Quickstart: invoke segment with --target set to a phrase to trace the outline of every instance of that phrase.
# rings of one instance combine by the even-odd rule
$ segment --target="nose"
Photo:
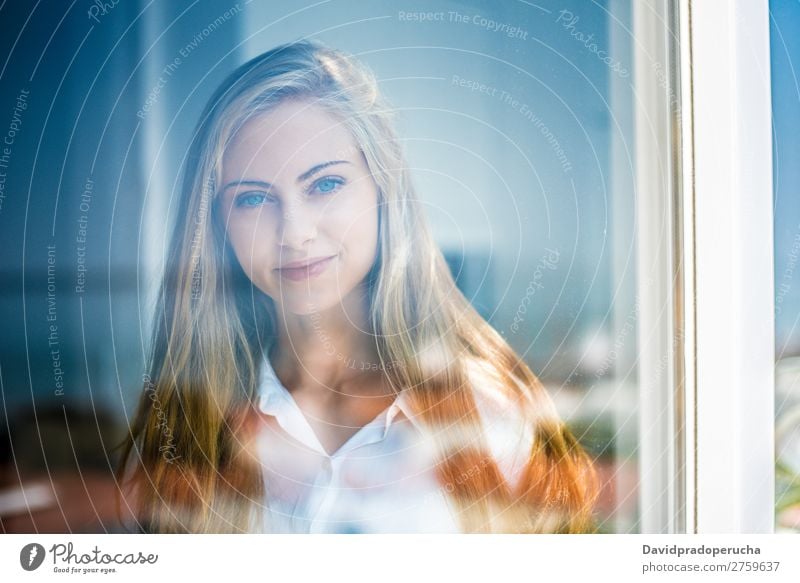
[[[295,202],[285,206],[282,213],[279,236],[281,246],[302,251],[317,235],[317,219],[311,209],[306,208],[303,204]]]

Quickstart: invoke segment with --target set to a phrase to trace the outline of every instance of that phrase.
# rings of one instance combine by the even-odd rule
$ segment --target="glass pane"
[[[800,3],[783,0],[772,0],[770,4],[772,77],[773,137],[775,265],[776,386],[776,531],[800,532],[800,412],[800,286],[797,281],[800,274],[800,171],[796,162],[800,154],[800,89],[798,85],[797,64],[800,60],[800,41],[795,33],[800,25]]]
[[[449,305],[438,314],[442,338],[469,319],[474,331],[457,339],[483,357],[492,373],[510,373],[515,354],[537,378],[597,473],[599,493],[592,511],[596,532],[625,533],[643,531],[642,516],[662,502],[675,476],[661,471],[673,434],[653,433],[642,417],[643,396],[659,407],[673,383],[670,341],[649,345],[653,327],[671,316],[670,272],[640,247],[639,216],[647,211],[652,229],[670,239],[669,165],[651,176],[661,189],[642,188],[641,160],[657,168],[670,152],[668,127],[676,105],[669,98],[670,58],[641,53],[643,40],[666,47],[668,31],[662,26],[636,37],[636,8],[631,0],[565,1],[558,4],[477,0],[396,3],[391,1],[318,3],[279,0],[253,3],[131,2],[76,12],[42,11],[20,3],[2,7],[0,42],[7,57],[0,129],[13,143],[0,152],[0,241],[4,244],[2,298],[4,321],[0,358],[4,416],[0,499],[13,501],[0,509],[3,532],[115,532],[131,526],[133,510],[124,504],[119,517],[113,504],[122,443],[134,431],[137,406],[150,407],[151,449],[179,458],[176,442],[198,454],[184,419],[193,410],[156,384],[150,353],[160,350],[154,334],[165,299],[158,287],[169,258],[173,228],[184,229],[186,261],[197,267],[204,239],[195,223],[216,234],[219,208],[201,193],[196,213],[183,203],[182,174],[193,163],[188,151],[208,100],[237,66],[283,43],[309,37],[346,52],[374,72],[378,90],[393,108],[396,139],[413,192],[445,268],[473,310],[459,320]],[[296,392],[290,415],[308,443],[329,451],[349,445],[343,432],[323,439],[328,409]],[[439,528],[421,523],[385,523],[376,518],[406,500],[401,497],[373,504],[321,504],[314,512],[370,512],[357,526],[350,518],[330,529],[346,532]],[[189,397],[189,404],[219,405],[218,394],[254,386],[242,361],[237,361],[223,389]],[[192,380],[204,387],[216,352],[188,351],[169,364],[197,362]],[[257,193],[237,191],[235,209],[272,201],[262,179]],[[359,407],[351,447],[377,437],[367,431],[372,416]],[[431,364],[422,357],[436,340],[417,338],[401,364]],[[484,466],[460,461],[449,485],[475,479]],[[252,297],[269,307],[280,304],[252,278],[236,282],[260,288]],[[247,331],[249,355],[262,349],[264,327]],[[219,246],[246,274],[247,251]],[[284,283],[310,275],[276,264]],[[316,195],[339,188],[336,176],[313,186]],[[196,270],[190,284],[206,290],[208,271]],[[422,246],[421,229],[406,226],[406,240]],[[466,356],[450,354],[443,362],[467,366]],[[390,308],[378,313],[378,326],[390,326]],[[376,456],[357,476],[380,471]],[[407,248],[396,241],[388,260],[396,260]],[[649,133],[656,150],[645,148],[636,135]],[[501,413],[512,418],[524,408],[505,404]],[[26,505],[16,503],[22,488],[32,493]],[[649,365],[642,371],[642,346],[649,346]],[[209,317],[199,303],[188,316]],[[658,286],[663,306],[647,296]],[[793,289],[783,305],[798,307]],[[404,282],[423,271],[397,273]],[[314,472],[313,484],[335,468]],[[492,440],[502,433],[497,424],[487,432]],[[425,482],[429,494],[448,490]],[[537,384],[524,374],[528,392]]]

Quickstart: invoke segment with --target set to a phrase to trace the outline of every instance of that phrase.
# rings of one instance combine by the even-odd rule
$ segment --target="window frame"
[[[636,118],[654,120],[651,134],[637,130],[637,151],[643,166],[637,166],[637,199],[643,211],[639,225],[640,267],[656,262],[661,279],[649,287],[640,274],[638,285],[642,304],[640,355],[642,532],[733,533],[774,533],[775,475],[774,444],[774,274],[769,6],[767,0],[734,0],[718,3],[690,0],[648,0],[635,8],[636,56],[640,62],[663,58],[670,64],[668,91],[653,91],[653,73],[640,63],[636,85],[641,97]],[[655,356],[666,354],[670,357],[670,379],[649,392],[642,381],[653,376]],[[681,96],[677,108],[669,108],[670,90]],[[673,228],[654,233],[647,225],[667,223]]]

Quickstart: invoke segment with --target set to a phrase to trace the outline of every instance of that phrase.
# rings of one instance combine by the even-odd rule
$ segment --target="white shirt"
[[[264,516],[264,533],[452,533],[461,532],[445,488],[436,479],[434,447],[427,430],[415,416],[407,402],[407,394],[403,391],[391,405],[354,434],[332,456],[326,452],[291,394],[279,381],[268,359],[264,357],[259,386],[259,407],[267,416],[257,440],[259,458],[262,464],[267,498]],[[485,391],[475,390],[474,394],[489,446],[503,473],[512,483],[518,477],[530,450],[532,433],[515,409]]]

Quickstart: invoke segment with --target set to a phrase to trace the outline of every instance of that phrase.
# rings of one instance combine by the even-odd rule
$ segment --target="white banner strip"
[[[796,537],[776,535],[351,535],[5,535],[0,538],[0,581],[95,580],[121,582],[184,580],[191,576],[206,581],[247,581],[251,576],[260,581],[377,581],[384,582],[473,581],[487,582],[565,580],[670,580],[679,575],[682,580],[729,581],[799,581],[800,573]]]

